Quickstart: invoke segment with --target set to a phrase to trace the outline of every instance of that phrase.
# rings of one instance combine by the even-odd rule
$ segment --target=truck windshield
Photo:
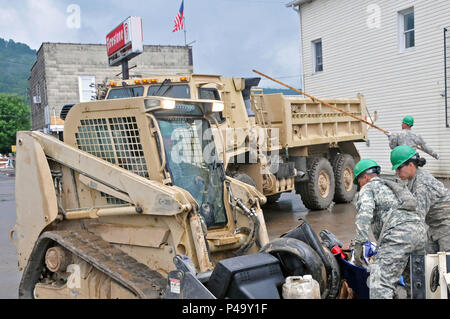
[[[224,226],[227,222],[223,197],[224,189],[222,176],[224,176],[223,167],[218,164],[215,146],[209,123],[201,117],[202,113],[198,107],[189,109],[193,105],[179,104],[175,110],[155,112],[157,117],[163,140],[166,158],[166,164],[171,176],[173,184],[189,191],[199,205],[199,213],[203,217],[208,228]]]
[[[199,88],[198,92],[199,96],[199,99],[218,100],[220,100],[221,99],[219,93],[217,89],[213,88]]]
[[[189,99],[190,97],[190,90],[188,85],[175,85],[168,83],[170,84],[158,85],[153,85],[148,88],[147,96],[156,96],[154,95],[161,96],[174,98],[185,99]]]
[[[107,99],[112,99],[127,98],[143,96],[144,89],[143,85],[138,87],[128,87],[113,89],[111,89],[108,95]]]
[[[220,95],[217,89],[213,88],[199,88],[198,91],[199,99],[216,100],[220,101],[221,99]],[[226,120],[223,116],[223,112],[215,112],[210,115],[213,117],[221,124]]]

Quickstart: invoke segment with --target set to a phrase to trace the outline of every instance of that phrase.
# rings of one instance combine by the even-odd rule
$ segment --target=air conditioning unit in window
[[[41,104],[41,97],[39,96],[33,96],[33,103],[36,104]]]

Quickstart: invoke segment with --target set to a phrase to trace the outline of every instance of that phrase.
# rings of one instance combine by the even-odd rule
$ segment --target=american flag
[[[183,29],[184,25],[183,18],[184,20],[184,0],[182,0],[182,2],[178,13],[175,19],[175,24],[174,28],[172,32],[175,32]]]

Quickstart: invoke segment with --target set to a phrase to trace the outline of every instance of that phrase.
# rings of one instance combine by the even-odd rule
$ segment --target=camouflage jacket
[[[418,206],[418,210],[429,227],[429,232],[433,240],[437,240],[442,237],[450,234],[450,191],[439,181],[428,172],[419,168],[414,177],[408,183],[408,187],[417,199]]]
[[[428,154],[436,158],[436,152],[428,146],[426,144],[424,140],[421,136],[416,134],[409,129],[404,129],[396,135],[389,137],[389,143],[391,150],[398,146],[403,145],[408,145],[416,150],[419,147],[425,151]]]
[[[355,243],[361,243],[369,241],[369,231],[371,226],[376,240],[380,242],[383,230],[394,228],[399,225],[408,222],[417,223],[422,228],[423,222],[416,210],[417,204],[413,196],[405,186],[377,177],[373,177],[370,182],[363,186],[357,196],[356,204],[357,214],[355,218],[356,232]]]

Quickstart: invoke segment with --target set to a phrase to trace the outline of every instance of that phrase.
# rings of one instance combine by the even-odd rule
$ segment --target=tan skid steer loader
[[[140,97],[127,99],[106,100],[76,104],[66,115],[63,140],[38,132],[17,132],[16,205],[17,222],[9,235],[18,252],[19,268],[23,273],[19,289],[20,298],[280,298],[282,286],[288,276],[310,273],[320,285],[322,297],[333,297],[339,289],[334,258],[321,249],[294,238],[280,238],[270,243],[261,207],[267,199],[252,186],[226,176],[223,163],[218,157],[211,128],[215,126],[212,114],[223,109],[223,102],[210,100],[176,99],[160,97]],[[313,242],[318,243],[317,236],[310,234]]]

